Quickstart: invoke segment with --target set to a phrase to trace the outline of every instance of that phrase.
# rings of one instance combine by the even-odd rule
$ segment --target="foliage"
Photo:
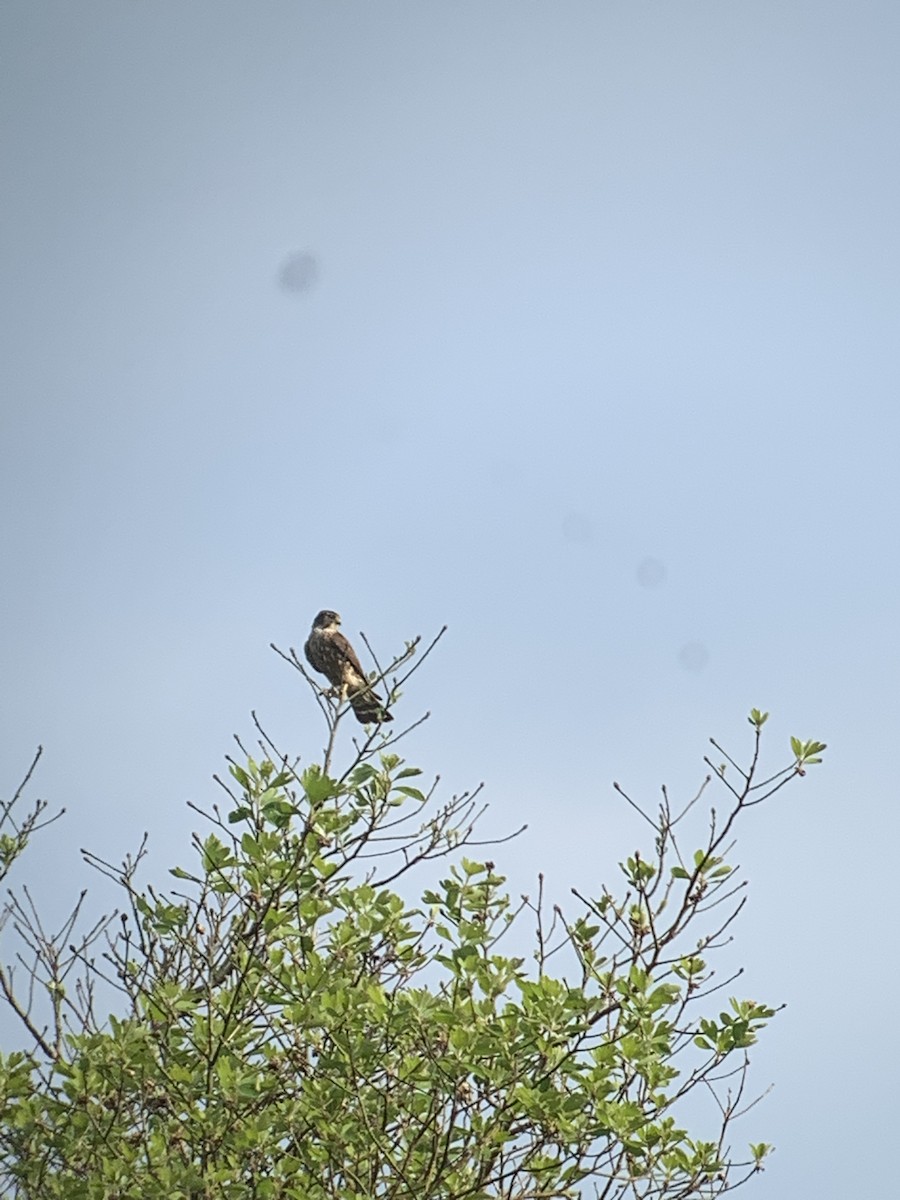
[[[57,935],[48,935],[28,899],[13,897],[4,917],[29,948],[24,999],[8,966],[0,975],[3,992],[25,1027],[29,1048],[0,1055],[0,1174],[7,1197],[114,1200],[361,1200],[376,1197],[440,1200],[596,1196],[713,1197],[757,1171],[771,1147],[757,1143],[742,1154],[730,1150],[731,1124],[745,1106],[748,1053],[774,1008],[740,997],[722,1000],[710,961],[744,902],[729,856],[736,820],[819,760],[820,743],[792,741],[794,761],[774,775],[758,779],[760,740],[767,713],[751,712],[755,742],[746,771],[725,755],[693,799],[676,814],[666,793],[653,816],[624,795],[653,829],[652,851],[625,858],[620,888],[576,898],[573,916],[538,896],[513,903],[493,862],[472,856],[478,793],[441,802],[394,748],[401,737],[370,730],[343,770],[334,767],[336,737],[347,706],[317,690],[329,725],[323,764],[303,767],[279,751],[254,716],[261,751],[229,761],[228,810],[211,807],[207,836],[195,838],[193,867],[172,869],[175,885],[164,892],[136,881],[144,847],[118,867],[86,856],[123,889],[123,911],[73,940],[78,909]],[[711,777],[729,796],[725,816],[711,815],[699,849],[683,851],[683,834]],[[10,803],[3,808],[5,869],[18,857],[38,817],[15,826]],[[688,1133],[681,1110],[693,1093],[713,1099],[701,1132]],[[536,929],[531,955],[513,954],[523,921]],[[120,992],[112,1013],[98,1017],[104,980]],[[414,903],[405,898],[422,872],[429,878]]]

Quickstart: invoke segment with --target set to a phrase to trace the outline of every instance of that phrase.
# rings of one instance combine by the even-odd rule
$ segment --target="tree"
[[[731,1150],[732,1124],[747,1105],[748,1050],[776,1010],[753,1000],[723,997],[735,977],[718,982],[710,962],[743,905],[742,884],[727,860],[738,820],[820,760],[821,743],[792,740],[792,761],[772,775],[758,769],[765,712],[749,715],[755,741],[745,770],[722,750],[695,797],[676,812],[665,790],[653,814],[616,788],[652,830],[651,850],[624,858],[619,888],[574,897],[574,914],[544,899],[542,878],[535,897],[513,902],[493,861],[472,857],[481,803],[477,791],[442,801],[395,749],[405,735],[367,729],[345,763],[338,764],[337,736],[348,707],[341,697],[321,693],[294,652],[279,653],[311,683],[329,732],[322,762],[303,766],[276,746],[254,714],[259,749],[229,760],[226,810],[211,806],[191,870],[176,866],[171,892],[137,882],[146,842],[119,866],[84,856],[122,889],[123,911],[78,934],[80,900],[58,934],[47,934],[26,890],[11,894],[3,924],[25,942],[18,971],[0,970],[0,989],[24,1028],[29,1048],[0,1055],[0,1174],[7,1197],[121,1200],[360,1200],[378,1197],[429,1200],[715,1196],[759,1170],[770,1146]],[[8,872],[47,817],[40,801],[22,822],[14,815],[32,771],[0,814],[0,869]],[[684,841],[710,781],[726,795],[725,811],[708,815],[699,847],[688,854]],[[416,642],[372,680],[388,681],[395,704]],[[681,1112],[691,1096],[710,1099],[709,1111],[691,1110],[700,1132],[688,1134]],[[514,954],[516,936],[533,946],[531,954]]]

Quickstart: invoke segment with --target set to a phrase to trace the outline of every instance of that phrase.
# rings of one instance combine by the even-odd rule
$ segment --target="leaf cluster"
[[[760,1002],[721,994],[734,980],[717,981],[712,963],[745,899],[730,856],[735,820],[819,757],[820,743],[791,743],[796,763],[766,780],[756,777],[763,716],[757,712],[751,766],[713,771],[731,801],[724,816],[710,815],[701,846],[682,852],[682,841],[705,787],[677,814],[666,795],[654,814],[627,798],[653,830],[652,850],[623,859],[621,888],[575,897],[572,914],[538,896],[514,901],[493,861],[474,855],[478,791],[442,802],[385,738],[363,744],[342,775],[287,760],[258,725],[262,753],[230,761],[226,806],[204,813],[208,832],[194,837],[194,864],[172,869],[173,888],[161,891],[137,882],[144,849],[117,866],[88,857],[121,888],[124,904],[116,924],[96,928],[69,951],[84,973],[75,986],[60,974],[60,938],[30,932],[38,956],[29,980],[51,1005],[44,1027],[2,976],[31,1038],[31,1048],[0,1055],[0,1175],[7,1195],[46,1200],[229,1200],[360,1200],[371,1197],[447,1200],[581,1196],[714,1196],[758,1170],[770,1147],[762,1142],[736,1154],[729,1143],[732,1122],[746,1106],[748,1052],[776,1010]],[[711,1100],[701,1135],[689,1132],[682,1111],[692,1093]],[[95,1015],[98,983],[117,989],[116,1011]]]

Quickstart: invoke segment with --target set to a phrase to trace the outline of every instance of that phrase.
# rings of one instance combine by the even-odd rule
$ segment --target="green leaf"
[[[300,784],[312,805],[318,805],[331,798],[337,794],[337,782],[321,772],[321,768],[316,764],[306,769],[301,776]]]
[[[225,846],[215,834],[210,834],[202,845],[202,859],[205,871],[209,873],[234,864],[235,860],[229,847]]]
[[[258,861],[264,857],[264,852],[260,846],[258,839],[249,833],[245,833],[241,839],[241,846],[242,850],[247,857],[254,861]]]
[[[420,790],[406,786],[397,786],[394,790],[400,793],[421,803],[424,803],[426,798]]]
[[[378,770],[371,764],[367,763],[363,763],[354,768],[350,776],[350,782],[352,787],[358,787],[369,780],[378,776]]]
[[[249,777],[243,769],[232,762],[229,766],[229,771],[232,776],[240,785],[245,791],[249,791],[251,786]]]
[[[827,748],[826,744],[813,740],[804,742],[799,739],[791,737],[791,746],[799,765],[813,765],[821,762],[820,754]]]

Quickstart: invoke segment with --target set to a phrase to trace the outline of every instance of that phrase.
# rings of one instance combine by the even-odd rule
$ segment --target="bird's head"
[[[341,621],[339,614],[332,610],[322,610],[316,616],[313,622],[313,627],[317,629],[323,629],[340,626]]]

